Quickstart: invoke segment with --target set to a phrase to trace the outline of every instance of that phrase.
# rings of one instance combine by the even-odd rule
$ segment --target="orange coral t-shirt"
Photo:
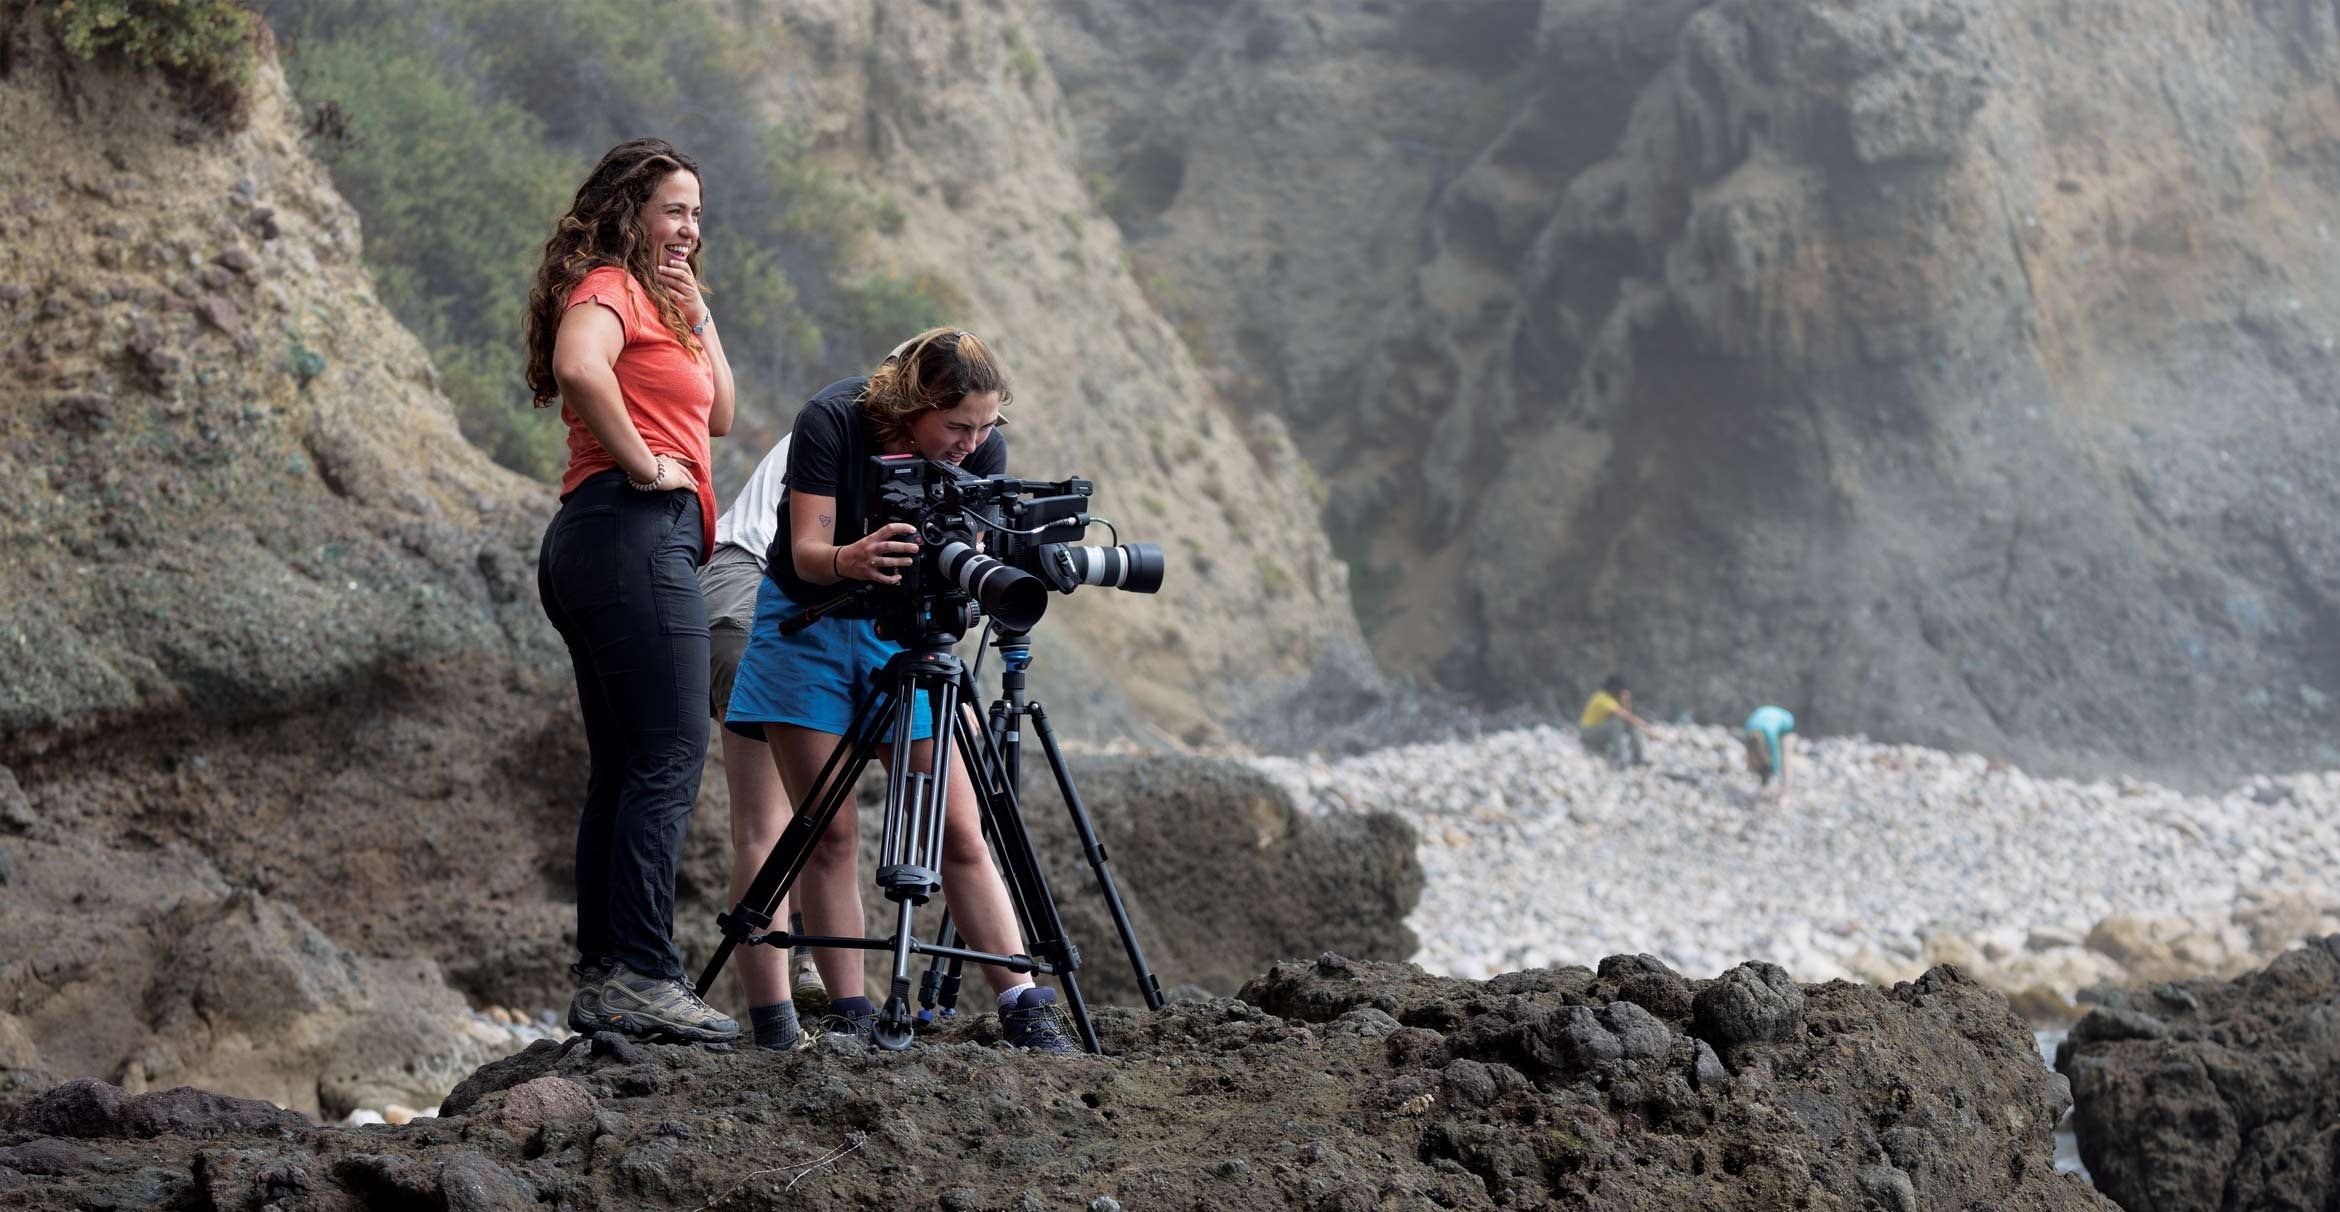
[[[692,353],[667,329],[645,289],[623,267],[603,266],[590,271],[571,291],[565,308],[596,302],[609,308],[621,321],[626,342],[613,367],[627,414],[650,450],[681,461],[694,477],[703,523],[702,564],[712,551],[717,515],[709,471],[710,436],[707,432],[715,391],[712,365],[704,356]],[[589,476],[617,467],[616,462],[564,399],[561,415],[568,428],[569,465],[560,486],[564,498]]]

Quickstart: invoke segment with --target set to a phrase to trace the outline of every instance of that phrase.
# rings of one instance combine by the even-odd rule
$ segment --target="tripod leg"
[[[894,723],[894,746],[889,765],[888,808],[881,845],[880,887],[897,904],[891,984],[873,1031],[873,1040],[890,1051],[908,1047],[912,1037],[910,958],[915,942],[913,919],[915,909],[937,891],[946,817],[951,734],[940,723],[956,711],[956,683],[913,673],[908,686],[901,688]],[[917,690],[924,685],[935,716],[925,770],[911,770]]]
[[[938,954],[933,957],[919,983],[918,1001],[921,1008],[916,1017],[920,1024],[931,1024],[936,1020],[938,1005],[942,1015],[955,1014],[957,960]],[[936,946],[949,944],[953,931],[952,914],[946,906],[935,936]],[[946,967],[953,977],[949,994],[945,996],[944,989]]]
[[[1032,702],[1027,707],[1063,800],[1134,971],[1147,1008],[1158,1011],[1164,1002],[1158,981],[1146,961],[1109,867],[1106,851],[1098,839],[1071,778],[1056,737],[1041,703]]]
[[[909,946],[916,904],[908,898],[897,902],[894,957],[894,973],[888,995],[872,1027],[872,1039],[880,1047],[889,1051],[901,1051],[910,1046],[914,1036],[914,1019],[909,1007],[910,980],[908,976]]]
[[[985,829],[999,852],[1010,895],[1025,926],[1030,954],[1052,960],[1070,1014],[1086,1049],[1094,1054],[1102,1050],[1077,980],[1079,953],[1065,936],[1062,921],[1021,819],[1013,787],[1006,781],[998,752],[984,744],[988,739],[962,718],[953,721],[970,756],[970,777],[976,786]]]
[[[891,706],[891,689],[873,696],[858,713],[816,779],[811,806],[800,806],[733,911],[717,917],[724,934],[694,987],[697,994],[704,999],[735,947],[772,925],[771,911],[797,881],[814,845],[845,802],[876,747],[875,723]]]

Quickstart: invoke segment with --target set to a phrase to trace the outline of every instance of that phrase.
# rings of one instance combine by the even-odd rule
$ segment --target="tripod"
[[[987,721],[988,738],[1000,753],[1010,791],[1020,792],[1021,719],[1030,718],[1101,894],[1133,968],[1144,1001],[1149,1010],[1159,1010],[1163,1003],[1158,981],[1146,961],[1109,866],[1109,860],[1078,794],[1043,704],[1025,697],[1031,650],[1029,634],[995,627],[995,645],[1002,655],[1002,695],[990,705]],[[920,983],[920,1022],[931,1022],[936,1013],[953,1014],[960,980],[961,961],[937,956]],[[951,914],[946,910],[936,935],[937,943],[951,937]]]
[[[1058,977],[1072,1021],[1088,1051],[1101,1049],[1075,974],[1080,965],[1078,949],[1065,937],[1062,922],[1023,822],[1004,760],[990,733],[977,731],[960,707],[976,698],[972,675],[950,650],[958,634],[931,630],[888,660],[875,680],[879,689],[862,703],[814,783],[809,805],[800,805],[738,904],[717,918],[723,937],[695,986],[703,998],[737,945],[765,944],[785,950],[793,945],[891,951],[893,960],[889,991],[873,1026],[873,1041],[889,1051],[907,1048],[914,1032],[910,1001],[910,956],[920,954]],[[772,929],[772,910],[795,884],[818,841],[855,787],[878,745],[892,745],[876,881],[885,898],[896,904],[894,933],[885,938],[810,936]],[[977,793],[983,833],[998,855],[1004,882],[1031,954],[1004,955],[921,941],[911,929],[915,910],[938,892],[953,748],[965,755],[967,774]],[[912,739],[919,691],[928,698],[933,743],[924,769],[913,769]],[[800,630],[843,599],[805,610],[782,626]]]

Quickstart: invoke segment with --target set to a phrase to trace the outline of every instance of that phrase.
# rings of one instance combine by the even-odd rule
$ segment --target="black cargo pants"
[[[675,877],[708,746],[709,631],[696,569],[703,539],[699,500],[691,489],[645,493],[627,487],[622,471],[612,470],[587,478],[565,501],[544,535],[539,568],[540,600],[572,657],[590,753],[590,772],[576,841],[577,947],[585,962],[615,960],[644,975],[681,979],[681,958],[672,940]]]

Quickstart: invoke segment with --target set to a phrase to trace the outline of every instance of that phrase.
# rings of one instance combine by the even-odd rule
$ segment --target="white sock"
[[[996,1000],[996,1008],[1003,1010],[1012,1007],[1017,1001],[1022,991],[1036,987],[1034,982],[1028,979],[999,993]]]

